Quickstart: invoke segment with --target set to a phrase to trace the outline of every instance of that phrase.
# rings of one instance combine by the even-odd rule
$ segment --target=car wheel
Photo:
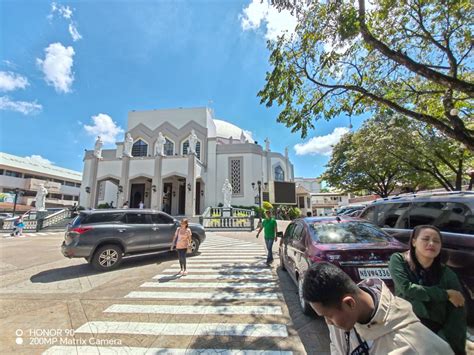
[[[122,255],[123,251],[119,246],[110,244],[112,245],[105,245],[97,249],[92,258],[91,262],[94,268],[100,271],[107,271],[112,270],[116,268],[121,264],[122,260]]]
[[[280,262],[280,268],[282,271],[286,271],[287,270],[284,264],[284,260],[281,249],[279,254]]]
[[[189,253],[193,256],[197,255],[199,249],[200,243],[200,241],[198,237],[194,236],[192,236],[191,245],[191,253]]]
[[[302,310],[302,312],[306,315],[313,315],[313,312],[311,307],[309,303],[304,300],[303,295],[303,277],[299,277],[298,280],[298,294],[300,306]]]

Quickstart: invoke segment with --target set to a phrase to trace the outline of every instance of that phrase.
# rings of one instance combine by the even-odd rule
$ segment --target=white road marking
[[[171,323],[165,324],[161,323],[133,322],[91,321],[93,322],[88,322],[77,329],[74,333],[103,334],[128,334],[151,335],[182,335],[205,336],[234,336],[257,337],[288,337],[286,325],[280,324],[251,324],[229,323]]]
[[[265,262],[261,261],[257,261],[253,262],[247,261],[234,262],[222,261],[202,260],[187,260],[187,265],[209,265],[227,267],[239,267],[243,266],[254,267],[254,266],[261,267],[268,267]]]
[[[158,288],[276,288],[277,284],[273,282],[209,282],[146,282],[139,286],[141,287]]]
[[[182,355],[291,355],[294,353],[290,351],[268,350],[245,350],[223,349],[190,349],[168,348],[156,348],[134,347],[111,347],[89,346],[54,346],[44,352],[43,355],[75,355],[79,354],[98,355],[155,355],[159,354]]]
[[[235,306],[231,305],[223,306],[204,306],[160,305],[147,305],[125,304],[115,304],[106,309],[104,312],[111,313],[126,313],[161,314],[201,314],[234,315],[255,315],[259,314],[270,315],[282,315],[282,310],[280,306]]]
[[[202,256],[194,257],[199,259],[200,260],[227,260],[231,259],[233,262],[236,261],[256,260],[260,260],[264,258],[264,256],[247,256],[249,257],[243,256],[234,258],[231,254],[226,256]],[[192,258],[187,259],[191,261]]]
[[[188,280],[215,280],[238,279],[245,280],[252,279],[256,279],[273,280],[274,276],[271,274],[262,275],[260,274],[254,274],[250,275],[246,274],[189,274],[185,276],[180,276]],[[161,275],[157,275],[152,278],[157,279],[170,280],[177,279],[179,276],[162,274]]]
[[[202,255],[211,256],[222,256],[229,257],[229,252],[225,251],[214,251],[200,250],[201,252],[201,257]],[[233,256],[238,255],[238,256],[247,255],[252,255],[250,256],[257,255],[262,255],[262,251],[243,251],[233,250],[231,255]]]
[[[228,268],[245,268],[264,269],[268,270],[268,266],[264,263],[231,263],[223,262],[209,263],[208,261],[200,262],[197,260],[195,261],[187,260],[187,265],[193,265],[193,269],[195,268],[210,267],[217,270],[222,270],[223,267]],[[172,264],[171,267],[179,267],[179,264]]]
[[[270,274],[271,270],[263,268],[202,268],[194,267],[193,265],[193,269],[192,273],[197,272],[204,273],[202,272],[210,273],[214,273],[218,272],[222,274],[223,273],[260,273],[264,274],[266,273]],[[162,272],[165,273],[170,273],[174,274],[178,271],[175,269],[167,269]],[[180,264],[173,265],[177,267],[180,266],[178,265]]]
[[[244,292],[240,293],[234,292],[186,292],[187,293],[179,292],[151,292],[133,291],[124,297],[127,298],[133,298],[170,299],[191,299],[195,300],[199,299],[210,300],[277,300],[279,296],[275,293],[268,293]]]

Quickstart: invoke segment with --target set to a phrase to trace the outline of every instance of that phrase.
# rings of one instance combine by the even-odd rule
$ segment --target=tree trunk
[[[463,161],[461,158],[458,163],[458,168],[456,172],[455,191],[460,191],[462,190],[462,186],[463,168]]]

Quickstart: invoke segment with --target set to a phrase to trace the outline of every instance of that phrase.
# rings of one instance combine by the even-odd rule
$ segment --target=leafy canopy
[[[322,118],[329,120],[341,114],[356,115],[371,111],[383,112],[392,110],[412,119],[431,125],[444,135],[457,140],[474,152],[474,124],[472,120],[474,88],[473,62],[471,56],[473,44],[472,37],[474,6],[472,0],[380,0],[368,9],[364,0],[330,0],[322,1],[274,0],[274,5],[280,8],[290,8],[298,18],[296,32],[291,38],[287,35],[267,44],[271,54],[269,59],[272,69],[266,76],[266,84],[258,95],[267,106],[278,105],[283,108],[277,119],[295,132],[299,130],[304,138],[314,126],[314,122]]]

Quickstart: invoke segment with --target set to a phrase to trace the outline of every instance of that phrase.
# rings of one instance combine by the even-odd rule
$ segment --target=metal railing
[[[47,227],[55,224],[65,219],[70,217],[71,213],[72,212],[68,209],[64,209],[59,211],[45,217],[42,221],[42,228],[46,228]]]
[[[253,210],[249,210],[238,208],[229,208],[229,209],[221,207],[208,207],[199,219],[200,223],[204,226],[205,229],[212,230],[235,230],[250,231],[254,230],[255,224],[255,218]]]
[[[28,231],[38,231],[44,228],[55,224],[71,216],[71,211],[68,209],[63,209],[49,215],[42,219],[23,219],[24,226],[23,230]],[[14,227],[14,220],[10,220],[8,221],[3,221],[0,230],[4,231],[13,231]]]

